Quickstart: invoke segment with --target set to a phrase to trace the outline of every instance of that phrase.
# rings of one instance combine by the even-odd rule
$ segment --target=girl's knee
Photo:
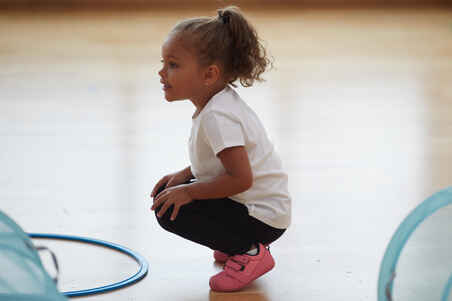
[[[172,213],[172,207],[167,210],[164,215],[160,217],[157,215],[159,210],[161,209],[161,205],[160,207],[156,208],[155,212],[155,216],[160,226],[166,230],[171,231],[172,226],[174,222],[170,220],[170,217]]]

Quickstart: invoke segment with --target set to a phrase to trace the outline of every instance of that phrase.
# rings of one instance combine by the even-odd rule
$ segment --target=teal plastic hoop
[[[140,254],[120,245],[96,239],[83,237],[65,235],[51,234],[31,233],[27,234],[32,238],[56,239],[74,241],[98,245],[100,246],[109,248],[123,253],[131,257],[138,263],[140,267],[137,273],[127,279],[119,282],[104,286],[95,288],[76,291],[63,292],[62,294],[68,297],[76,297],[96,294],[103,293],[114,290],[119,289],[132,284],[144,278],[147,274],[149,265],[145,258],[140,255]]]
[[[397,263],[403,248],[411,235],[419,225],[428,217],[439,209],[452,203],[452,186],[451,186],[434,194],[423,202],[410,213],[400,225],[391,240],[386,250],[380,269],[378,284],[378,301],[392,301],[392,295],[393,281],[396,276],[395,272]],[[443,292],[441,301],[446,301],[452,288],[452,274],[448,282],[445,287]]]
[[[443,292],[441,301],[448,301],[450,294],[450,293],[452,289],[452,273],[445,287]]]

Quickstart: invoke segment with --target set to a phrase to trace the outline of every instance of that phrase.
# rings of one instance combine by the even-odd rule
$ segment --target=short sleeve
[[[204,133],[206,142],[210,145],[213,151],[216,155],[224,149],[229,147],[240,146],[244,146],[245,142],[243,130],[240,121],[231,116],[219,112],[211,111],[202,118],[201,126]]]

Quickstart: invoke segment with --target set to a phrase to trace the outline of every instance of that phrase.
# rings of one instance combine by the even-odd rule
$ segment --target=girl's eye
[[[167,63],[170,68],[177,68],[178,66],[178,64],[170,61],[170,62]],[[161,63],[164,64],[165,64],[165,62],[162,58]]]

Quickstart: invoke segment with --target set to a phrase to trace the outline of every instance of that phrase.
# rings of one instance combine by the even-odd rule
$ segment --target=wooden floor
[[[87,297],[86,300],[222,300],[319,300],[375,300],[379,266],[389,240],[403,218],[427,197],[452,183],[452,11],[444,9],[387,9],[319,10],[295,9],[246,10],[275,59],[275,69],[266,75],[267,82],[238,91],[259,114],[281,155],[290,180],[290,191],[293,198],[293,223],[284,236],[271,247],[277,267],[242,292],[230,294],[211,293],[207,279],[221,268],[213,263],[211,250],[169,235],[159,228],[149,209],[151,202],[148,196],[158,177],[189,165],[186,146],[194,107],[188,102],[168,103],[164,100],[157,72],[160,66],[160,46],[168,31],[179,18],[213,14],[206,10],[153,10],[113,12],[0,12],[0,207],[29,232],[46,232],[93,237],[121,244],[141,253],[150,263],[149,275],[136,285],[112,293]],[[64,291],[83,289],[119,281],[134,273],[136,266],[131,259],[106,249],[58,241],[38,241],[52,247],[59,258],[62,271],[60,289]],[[435,231],[434,227],[427,238],[452,242],[451,231]],[[452,210],[446,210],[436,229],[451,229]],[[428,244],[436,253],[435,244],[420,240],[412,250]],[[448,262],[435,265],[438,269],[452,267],[452,259]],[[420,275],[421,281],[429,282],[415,269],[406,275]]]

